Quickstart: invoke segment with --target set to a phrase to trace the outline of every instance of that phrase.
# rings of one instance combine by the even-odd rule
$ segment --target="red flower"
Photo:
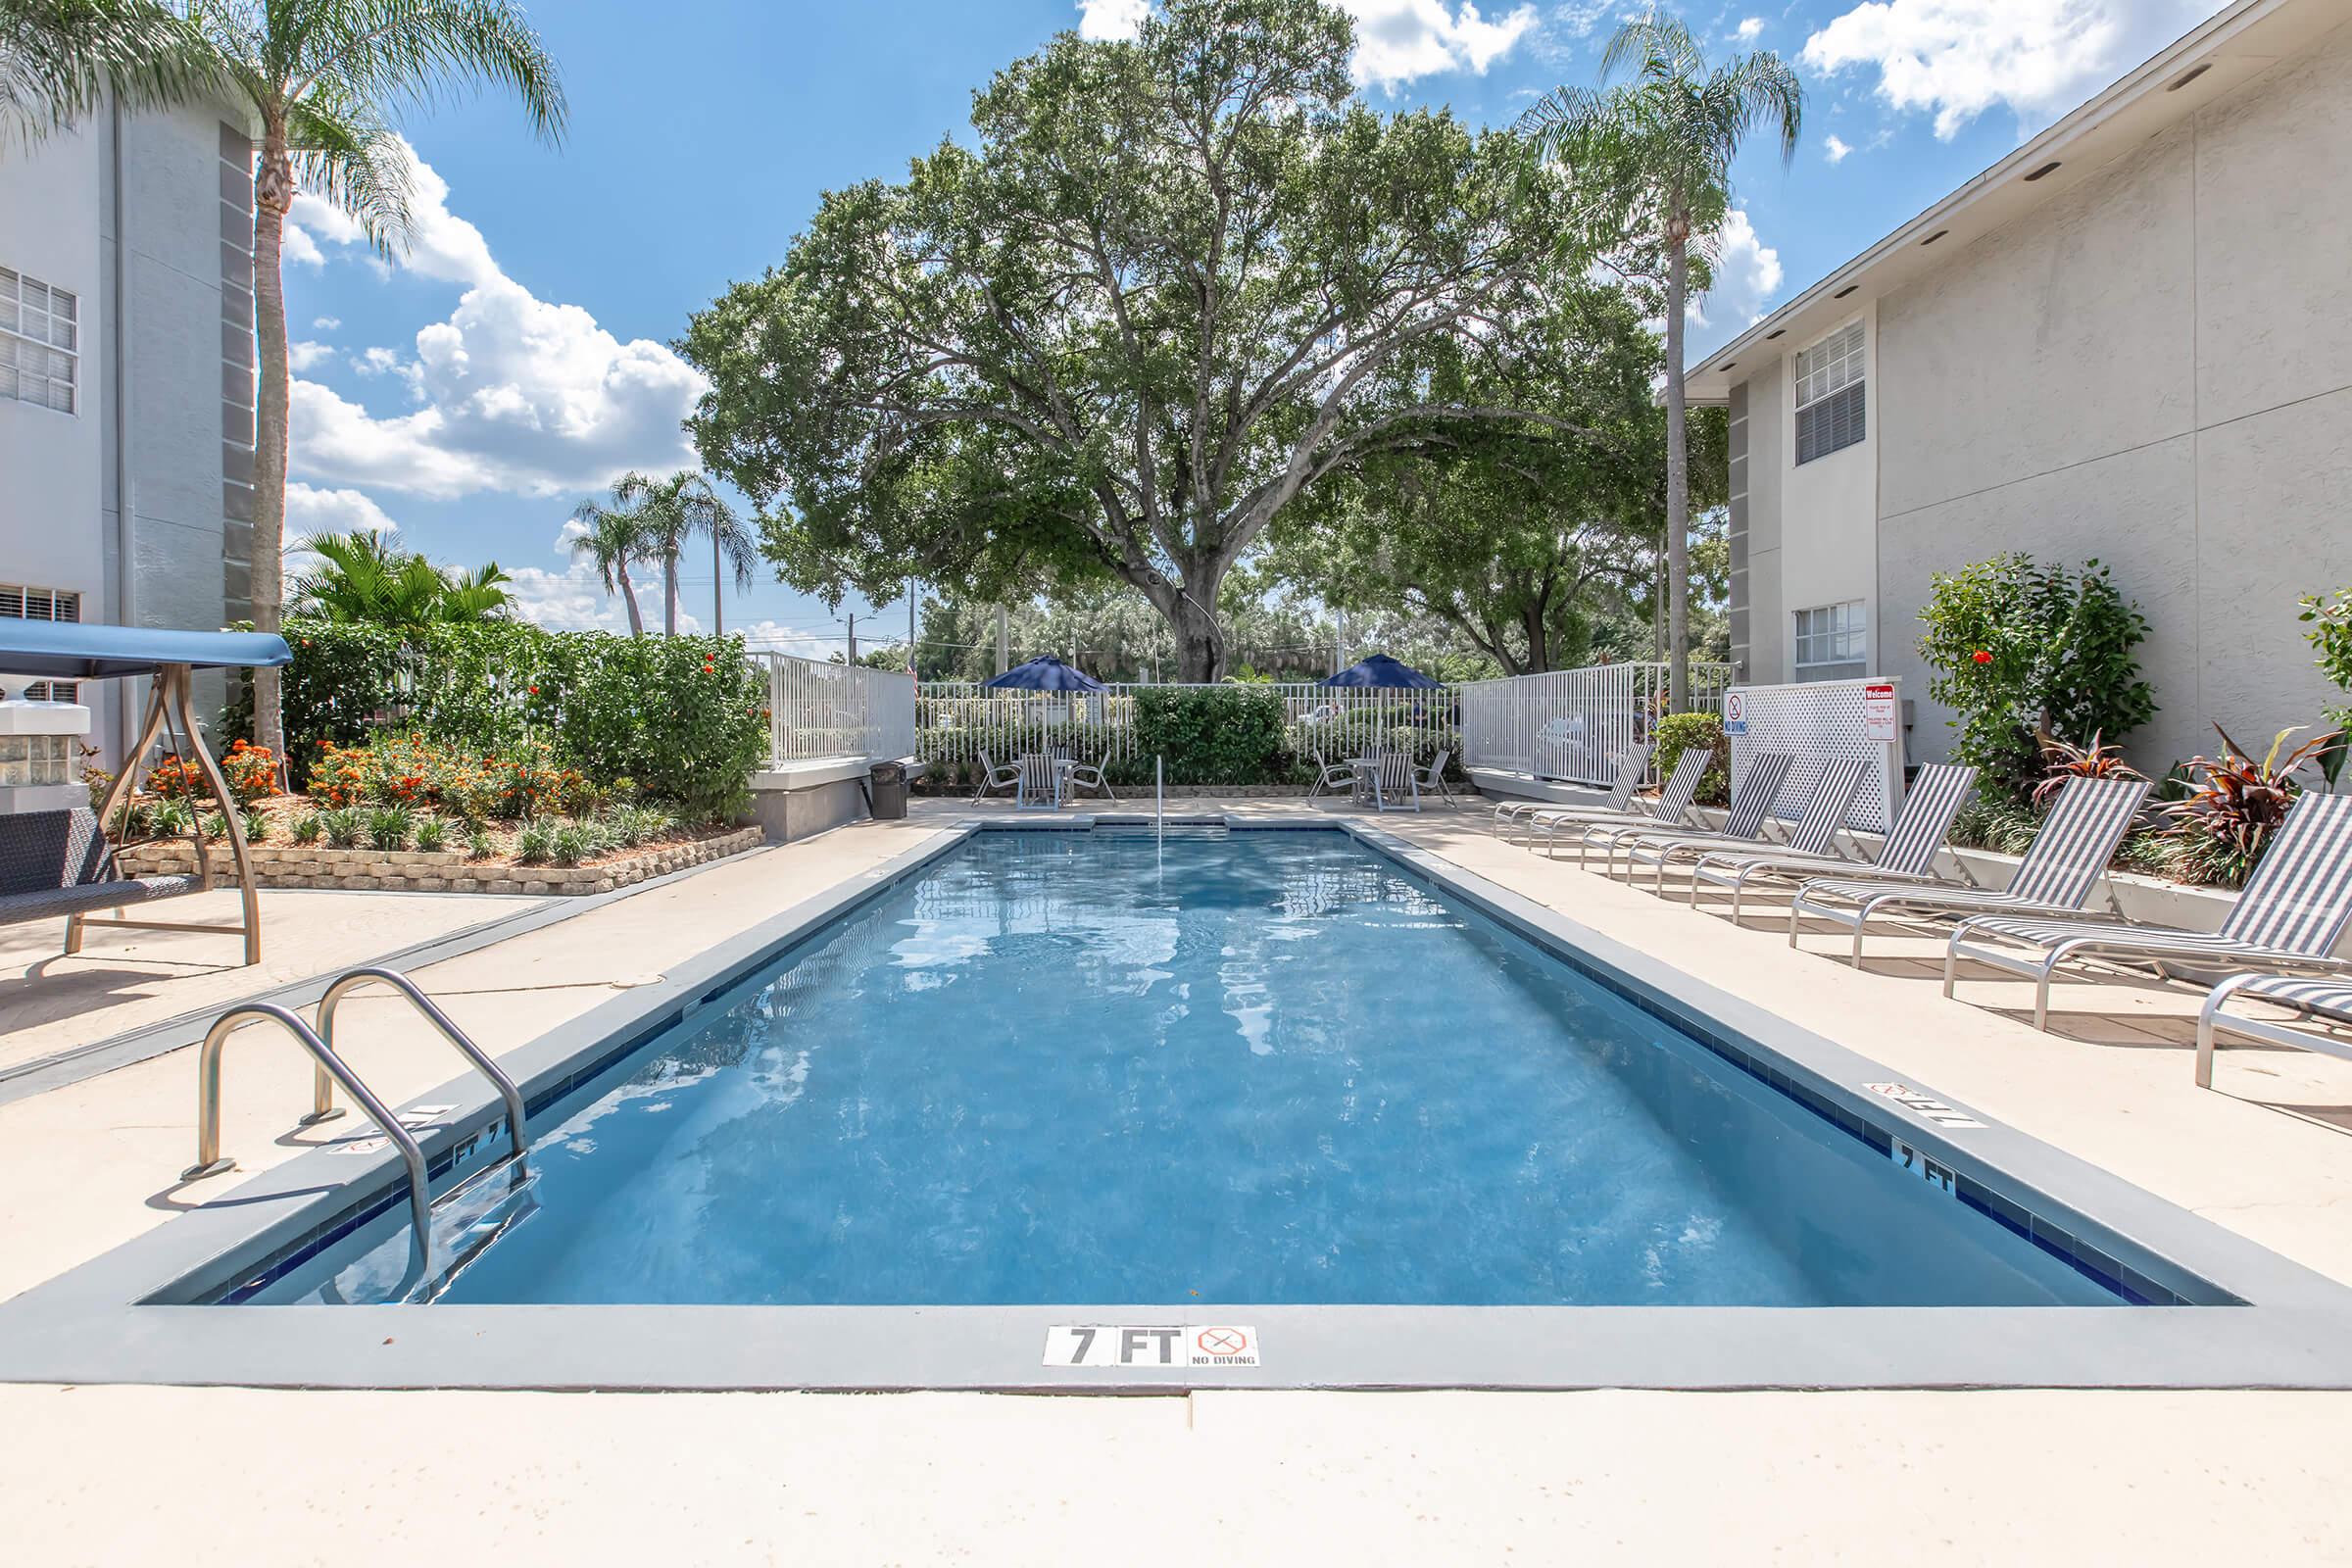
[[[1978,650],[1971,656],[1974,662],[1980,665],[1988,664],[1993,662],[1993,656],[1989,651]]]
[[[540,688],[534,684],[527,687],[527,691],[529,695],[536,696],[540,694]]]
[[[706,660],[702,666],[704,673],[713,673],[715,668],[714,663]]]

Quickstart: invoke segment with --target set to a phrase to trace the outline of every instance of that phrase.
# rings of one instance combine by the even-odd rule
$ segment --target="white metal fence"
[[[1668,710],[1669,668],[1665,663],[1627,662],[1469,683],[1459,686],[1463,766],[1523,773],[1535,779],[1602,784],[1611,781],[1626,750],[1649,739],[1655,720]],[[1694,710],[1716,710],[1732,674],[1729,664],[1691,663],[1690,706]],[[1649,782],[1657,782],[1653,763]]]
[[[1318,749],[1335,758],[1377,731],[1384,735],[1406,729],[1422,732],[1425,750],[1458,750],[1454,739],[1456,688],[1420,689],[1332,688],[1310,682],[1189,687],[1173,684],[1111,684],[1101,692],[1059,693],[989,690],[975,682],[932,682],[922,685],[916,707],[919,755],[927,761],[974,760],[984,751],[1001,763],[1017,753],[1060,746],[1087,760],[1120,760],[1135,755],[1137,696],[1141,693],[1193,689],[1272,692],[1282,699],[1285,719],[1302,755]]]
[[[911,756],[915,751],[916,690],[911,675],[771,653],[754,654],[768,682],[772,760],[779,761],[844,758],[890,759]]]
[[[1786,778],[1775,806],[1776,815],[1799,815],[1822,771],[1834,758],[1862,757],[1871,763],[1847,819],[1860,832],[1884,832],[1898,814],[1903,789],[1904,762],[1899,685],[1893,677],[1869,677],[1865,679],[1738,687],[1726,709],[1726,726],[1730,733],[1734,786],[1752,756],[1774,752],[1790,754],[1796,760]],[[1868,733],[1868,691],[1879,687],[1891,718],[1891,739],[1873,740]]]

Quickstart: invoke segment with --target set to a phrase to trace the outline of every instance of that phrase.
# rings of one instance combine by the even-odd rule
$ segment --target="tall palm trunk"
[[[254,273],[259,370],[250,579],[251,615],[259,631],[279,632],[283,621],[283,556],[290,395],[290,368],[281,268],[282,228],[295,192],[293,170],[281,129],[267,129],[255,184]],[[254,672],[254,742],[284,761],[285,750],[280,670],[259,667]]]
[[[1684,351],[1689,222],[1679,212],[1668,221],[1669,259],[1665,308],[1667,474],[1665,518],[1668,570],[1668,644],[1670,711],[1685,711],[1689,699],[1688,607],[1688,533],[1689,484],[1686,428]]]
[[[624,604],[632,637],[643,636],[642,616],[628,570],[627,561],[624,557],[615,563],[615,575]]]
[[[677,591],[677,551],[673,548],[665,553],[663,558],[664,579],[664,636],[669,637],[676,635],[676,624],[678,598]]]

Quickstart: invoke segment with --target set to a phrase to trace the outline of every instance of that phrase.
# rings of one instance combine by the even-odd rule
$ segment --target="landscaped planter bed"
[[[748,826],[619,850],[579,865],[522,864],[506,857],[475,860],[463,849],[434,852],[265,843],[249,846],[258,882],[265,886],[325,889],[585,895],[610,891],[758,847],[763,841],[760,828]],[[185,838],[142,843],[118,852],[118,863],[131,877],[194,872],[195,847]],[[217,878],[231,874],[226,842],[215,841],[207,847]]]

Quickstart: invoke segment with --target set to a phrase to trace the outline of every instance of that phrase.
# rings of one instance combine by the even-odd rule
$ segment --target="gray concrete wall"
[[[1784,594],[1785,484],[1791,435],[1783,361],[1759,366],[1744,389],[1746,395],[1748,563],[1744,602],[1748,646],[1745,679],[1756,684],[1780,681],[1788,657],[1788,604]],[[1741,608],[1741,599],[1735,594],[1735,608]]]
[[[2142,660],[2162,710],[2129,746],[2151,772],[2213,746],[2213,719],[2252,748],[2285,725],[2312,722],[2336,695],[2314,668],[2295,617],[2297,596],[2352,585],[2352,27],[2342,27],[2301,58],[2279,65],[2024,220],[1956,252],[1935,273],[1880,302],[1880,666],[1920,700],[1915,755],[1943,756],[1949,734],[1910,634],[1932,574],[2009,549],[2068,562],[2102,559],[2153,622]]]

